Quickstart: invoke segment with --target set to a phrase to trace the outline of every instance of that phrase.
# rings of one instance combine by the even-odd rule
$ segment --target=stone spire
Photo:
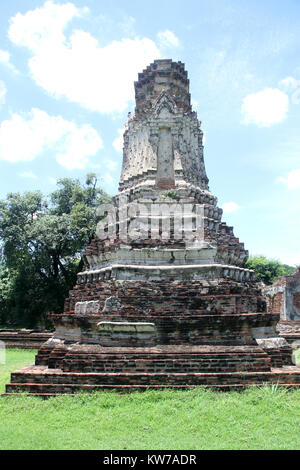
[[[191,110],[188,78],[183,63],[169,60],[157,60],[142,72],[135,83],[136,101],[135,115],[130,115],[124,134],[123,164],[118,194],[113,198],[114,216],[107,220],[107,226],[87,248],[84,257],[87,272],[107,272],[116,279],[197,279],[223,277],[245,280],[253,277],[253,272],[244,267],[249,253],[234,235],[232,228],[221,222],[222,209],[217,206],[217,198],[209,191],[203,156],[202,133],[196,113]],[[85,273],[80,273],[79,278],[85,279]]]
[[[169,59],[164,59],[162,60],[156,60],[141,73],[138,76],[138,81],[134,83],[136,102],[136,107],[135,111],[136,115],[143,115],[150,111],[160,94],[165,90],[175,102],[177,107],[182,109],[186,113],[190,113],[191,111],[189,88],[189,81],[187,77],[187,71],[184,70],[184,65],[180,62],[174,62]]]
[[[119,190],[123,191],[140,185],[157,190],[164,190],[172,188],[182,188],[193,185],[204,191],[208,191],[208,180],[205,169],[203,155],[202,133],[196,113],[192,111],[190,103],[189,82],[184,66],[181,62],[173,62],[169,60],[156,60],[141,73],[135,85],[136,106],[134,116],[130,115],[124,135],[123,164]]]

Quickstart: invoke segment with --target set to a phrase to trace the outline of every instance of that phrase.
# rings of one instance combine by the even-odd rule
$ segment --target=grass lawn
[[[114,392],[101,392],[52,398],[48,400],[22,395],[15,397],[0,397],[0,449],[101,449],[190,450],[213,449],[300,449],[300,390],[287,391],[271,387],[262,387],[240,392],[216,392],[200,389],[194,389],[190,391],[151,391],[121,395]],[[4,392],[4,385],[9,379],[10,372],[33,362],[36,351],[6,350],[7,360],[6,365],[0,365],[0,392]]]

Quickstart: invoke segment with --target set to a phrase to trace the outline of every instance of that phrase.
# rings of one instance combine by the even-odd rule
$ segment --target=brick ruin
[[[6,348],[34,349],[38,349],[43,343],[52,337],[52,333],[50,332],[37,330],[23,329],[0,329],[0,341],[4,343]]]
[[[44,396],[87,390],[115,389],[121,391],[171,387],[184,388],[203,386],[227,390],[266,383],[277,383],[283,386],[300,386],[300,369],[293,365],[291,346],[275,332],[280,312],[269,312],[259,284],[255,282],[253,271],[245,268],[248,252],[229,226],[222,222],[222,211],[217,205],[217,198],[210,192],[204,163],[201,124],[190,105],[189,82],[183,63],[157,59],[140,74],[135,85],[136,106],[134,115],[130,114],[124,134],[123,163],[118,193],[97,230],[97,236],[84,251],[85,270],[79,273],[77,282],[65,302],[64,313],[51,316],[55,327],[55,335],[40,347],[34,365],[14,372],[6,389],[7,395],[21,391]]]
[[[267,303],[267,311],[270,313],[280,314],[280,320],[276,327],[281,337],[285,338],[294,350],[300,348],[300,267],[291,275],[287,276],[283,276],[278,279],[270,286],[266,286],[263,290]]]

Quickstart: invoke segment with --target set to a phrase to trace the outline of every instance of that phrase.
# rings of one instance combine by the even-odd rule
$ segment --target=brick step
[[[74,388],[66,393],[57,389],[51,393],[41,392],[43,393],[38,393],[23,389],[22,393],[27,393],[31,396],[36,396],[42,398],[48,398],[66,395],[74,395],[79,392],[88,392],[115,391],[119,393],[140,392],[148,390],[163,390],[167,389],[178,390],[190,390],[197,387],[196,385],[150,385],[102,385],[98,386],[80,386],[76,389]],[[240,384],[234,383],[236,384],[229,384],[201,385],[201,388],[205,388],[213,390],[224,391],[241,391],[247,388],[265,385],[264,383]],[[271,382],[267,385],[275,384],[279,387],[288,389],[300,387],[299,383],[285,383]],[[20,396],[20,391],[7,391],[1,395],[4,396]],[[24,386],[24,384],[20,384],[20,388]]]
[[[80,392],[87,392],[116,391],[120,393],[127,393],[137,391],[142,392],[150,389],[153,390],[161,390],[168,389],[185,390],[192,389],[196,387],[195,385],[174,385],[171,387],[168,385],[154,385],[150,386],[146,385],[120,385],[122,386],[114,385],[105,385],[101,386],[92,386],[83,388],[82,386],[78,389],[74,389],[70,392],[67,392],[68,395],[74,395]],[[31,391],[27,388],[25,391],[24,384],[20,384],[20,390],[18,391],[8,391],[4,392],[1,396],[20,396],[20,392],[28,394],[27,393],[31,396],[37,396],[43,398],[47,398],[66,395],[66,392],[58,392],[58,388],[57,390],[51,393],[40,393]],[[228,391],[233,390],[241,390],[245,389],[245,386],[240,384],[224,385],[220,384],[215,386],[206,386],[204,385],[200,388],[208,388],[218,390]],[[279,386],[284,386],[289,387],[283,384]],[[24,390],[21,390],[22,386]],[[253,386],[258,386],[254,384]]]
[[[176,352],[171,352],[165,349],[161,351],[155,348],[116,348],[100,348],[88,351],[69,350],[59,347],[52,350],[49,354],[44,356],[39,353],[36,359],[36,365],[43,365],[54,369],[59,368],[67,372],[132,372],[136,371],[143,372],[200,372],[213,371],[217,372],[252,371],[270,371],[271,362],[270,357],[260,347],[244,346],[227,348],[223,347],[190,348]]]
[[[14,373],[11,377],[11,382],[9,385],[16,386],[20,384],[58,385],[60,384],[81,386],[79,385],[130,385],[134,384],[139,385],[148,385],[173,384],[178,385],[182,384],[187,385],[198,385],[206,384],[208,380],[213,383],[219,380],[234,380],[233,374],[227,373],[171,373],[167,374],[163,373],[75,373],[70,372],[50,374],[51,368],[47,374],[30,374]]]
[[[50,368],[56,368],[58,364],[61,364],[66,354],[66,351],[60,348],[57,348],[50,354],[48,359],[47,364]]]
[[[75,358],[82,358],[88,357],[92,359],[103,358],[110,360],[115,358],[120,360],[125,357],[131,359],[147,359],[151,358],[160,359],[173,359],[214,358],[235,358],[242,357],[246,359],[256,357],[265,357],[265,353],[260,347],[255,350],[238,351],[231,347],[231,352],[215,352],[216,347],[214,345],[209,351],[189,352],[184,351],[177,353],[172,353],[166,352],[158,353],[146,350],[147,351],[142,351],[137,348],[126,348],[123,352],[119,347],[117,351],[106,351],[103,349],[99,352],[83,352],[83,353],[72,350],[70,351],[53,349],[52,351],[42,352],[39,351],[39,357],[46,357],[50,356],[59,358],[65,355],[67,356],[71,355]],[[134,352],[130,351],[133,349],[137,350]]]
[[[64,372],[59,369],[49,369],[45,367],[29,366],[12,374],[11,382],[8,387],[17,388],[20,384],[25,386],[30,385],[44,386],[49,387],[58,385],[73,386],[99,386],[108,385],[112,386],[133,385],[143,385],[148,386],[157,385],[163,385],[172,387],[174,385],[193,385],[197,386],[206,385],[216,385],[221,384],[228,385],[236,383],[245,384],[265,383],[269,382],[274,383],[278,382],[287,384],[289,383],[300,384],[300,368],[295,366],[277,369],[267,372],[252,372],[214,373],[128,373],[80,373]]]
[[[4,341],[6,349],[7,348],[38,349],[43,343],[52,337],[53,333],[34,330],[29,330],[7,329],[0,329],[0,341]]]
[[[66,394],[73,395],[80,392],[112,391],[114,391],[127,393],[136,391],[157,390],[169,389],[184,390],[196,388],[196,385],[150,385],[152,386],[146,385],[101,385],[97,386],[93,385],[78,385],[70,386],[58,385],[52,387],[52,392],[43,392],[40,387],[40,392],[34,391],[37,384],[18,384],[18,387],[11,388],[8,383],[6,392],[1,395],[4,396],[18,396],[22,393],[27,393],[33,396],[37,396],[45,398],[58,396],[62,396]],[[237,384],[232,384],[228,385],[218,384],[209,386],[205,385],[201,386],[201,388],[205,388],[228,391],[231,390],[241,390],[245,389],[245,385]],[[279,386],[284,386],[288,387],[288,385],[283,384]],[[252,386],[257,386],[257,384],[253,384]]]
[[[284,365],[292,365],[292,357],[291,352],[292,351],[288,350],[287,351],[283,350],[278,351],[268,350],[268,353],[271,359],[271,363],[272,367],[280,367]]]
[[[242,390],[251,386],[263,386],[266,382],[258,380],[251,383],[244,382],[242,383],[229,383],[225,384],[217,383],[196,385],[198,384],[137,384],[121,384],[104,384],[98,385],[80,384],[37,384],[31,383],[27,384],[21,383],[11,384],[7,384],[6,391],[3,395],[17,395],[20,393],[27,393],[31,395],[43,397],[47,398],[48,397],[67,394],[74,394],[80,392],[87,392],[108,390],[122,392],[145,391],[143,390],[154,389],[161,390],[170,388],[179,390],[190,389],[200,386],[204,388],[227,391],[234,390]],[[300,382],[288,382],[290,383],[278,382],[274,376],[273,380],[268,382],[268,384],[275,384],[278,386],[288,388],[300,388]]]
[[[172,358],[151,359],[141,358],[105,358],[73,357],[66,356],[61,365],[62,369],[66,372],[136,372],[206,372],[213,371],[217,372],[252,371],[269,371],[271,363],[270,358],[262,354],[261,357],[250,356],[246,357],[223,356],[212,358],[206,356],[202,357],[191,357],[186,359]]]
[[[92,359],[104,358],[105,359],[110,360],[114,359],[121,360],[125,357],[131,359],[161,359],[176,360],[185,359],[183,360],[203,359],[207,360],[211,358],[215,359],[223,358],[227,359],[232,358],[240,358],[251,359],[255,357],[262,358],[266,356],[266,354],[262,349],[258,348],[254,350],[246,350],[238,351],[232,347],[230,351],[225,351],[215,352],[216,347],[208,351],[186,352],[172,353],[165,352],[161,353],[152,352],[148,351],[144,352],[139,351],[133,352],[127,349],[125,351],[109,352],[105,352],[102,348],[102,351],[94,353],[95,352],[79,352],[72,350],[66,353],[66,356],[71,356],[75,358],[82,358],[88,357]]]

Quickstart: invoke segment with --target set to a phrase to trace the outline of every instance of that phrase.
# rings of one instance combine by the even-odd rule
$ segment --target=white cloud
[[[56,185],[57,181],[54,177],[49,177],[48,180],[51,184]]]
[[[123,150],[123,140],[124,128],[120,129],[118,129],[118,134],[119,134],[117,138],[113,141],[113,146],[117,152],[122,152]]]
[[[7,90],[4,82],[0,80],[0,107],[1,109],[1,105],[5,104],[5,102]]]
[[[23,15],[19,13],[11,19],[11,24],[9,30],[9,38],[17,45],[27,47],[33,56],[29,59],[29,67],[31,75],[35,82],[49,93],[57,98],[64,97],[90,110],[106,113],[124,110],[128,105],[129,101],[134,99],[133,81],[137,79],[137,74],[154,59],[160,58],[160,52],[154,42],[147,38],[122,39],[101,47],[96,38],[89,33],[81,30],[73,30],[68,38],[64,34],[65,28],[72,19],[81,16],[86,13],[86,9],[78,9],[72,3],[56,4],[49,1],[40,8],[30,11]]]
[[[175,48],[180,46],[180,42],[177,36],[171,31],[167,29],[167,30],[159,32],[157,35],[160,47],[171,48]]]
[[[2,64],[9,68],[11,70],[15,73],[19,73],[17,69],[15,67],[10,61],[10,54],[8,51],[2,50],[0,48],[0,64]]]
[[[60,4],[55,4],[51,1],[46,1],[42,7],[31,10],[24,14],[18,13],[10,19],[10,27],[8,33],[9,38],[16,44],[23,45],[36,52],[50,44],[50,42],[56,42],[59,46],[65,39],[63,34],[63,30],[72,19],[83,15],[86,10],[76,8],[72,3]]]
[[[300,80],[298,80],[293,77],[290,76],[283,79],[279,82],[279,87],[283,88],[285,91],[291,94],[291,102],[294,104],[299,104],[300,102]]]
[[[299,169],[295,169],[290,171],[288,174],[287,178],[281,177],[280,177],[276,180],[285,184],[289,190],[298,189],[300,189],[300,167]]]
[[[226,202],[228,203],[224,203],[221,207],[223,209],[223,213],[230,213],[235,211],[241,208],[237,203],[233,202]]]
[[[37,178],[36,174],[31,171],[26,171],[28,172],[24,171],[26,172],[19,173],[19,177],[20,176],[24,178],[36,179]]]
[[[244,123],[247,124],[253,123],[261,127],[268,127],[284,120],[287,116],[289,101],[288,95],[277,88],[267,88],[262,91],[256,93],[250,94],[244,98],[242,106],[242,113],[244,116]]]
[[[279,81],[279,86],[286,90],[294,89],[300,86],[300,81],[296,79],[293,77],[289,76]]]
[[[4,63],[5,64],[9,63],[10,59],[10,55],[8,51],[5,51],[0,49],[0,63]]]
[[[50,116],[44,111],[33,108],[30,113],[22,114],[13,114],[9,120],[2,121],[0,128],[0,159],[12,162],[25,161],[31,161],[41,154],[45,151],[49,150],[56,155],[56,160],[63,166],[69,169],[79,168],[83,168],[89,163],[89,157],[95,155],[102,146],[102,141],[95,129],[88,125],[77,126],[74,122],[68,121],[59,116]]]

